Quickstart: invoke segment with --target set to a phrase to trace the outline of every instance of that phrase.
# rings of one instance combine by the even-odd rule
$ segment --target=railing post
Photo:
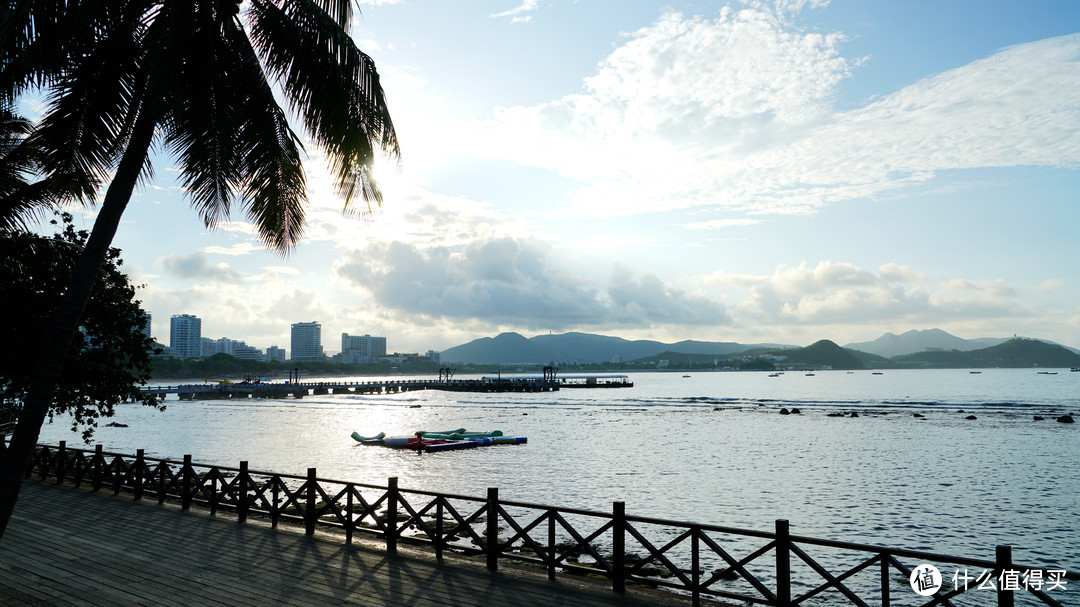
[[[306,494],[305,519],[305,531],[306,535],[310,536],[314,534],[317,516],[316,511],[316,468],[307,468]]]
[[[498,487],[488,488],[487,505],[486,538],[485,547],[487,567],[492,572],[496,571],[498,566],[499,547],[498,534]]]
[[[879,554],[880,560],[880,575],[881,597],[881,603],[882,607],[890,607],[891,602],[890,559],[890,553],[883,552]]]
[[[700,529],[694,526],[691,530],[691,578],[693,587],[692,592],[692,603],[694,607],[700,607],[700,586],[701,582],[700,577]]]
[[[192,464],[192,456],[188,454],[183,457],[181,492],[181,506],[183,511],[189,510],[193,501],[192,488],[192,477],[193,473]]]
[[[548,522],[547,567],[549,580],[555,581],[556,569],[556,557],[555,553],[556,547],[556,521],[553,510],[549,509],[547,514]]]
[[[777,607],[789,607],[791,599],[790,576],[790,545],[789,522],[784,519],[777,519],[775,523],[776,546],[775,551],[776,555],[777,601]]]
[[[1006,572],[1012,569],[1012,561],[1011,546],[1000,545],[996,547],[996,568],[998,580],[997,591],[997,603],[998,607],[1014,607],[1014,591],[1011,589],[1004,589],[1005,583]]]
[[[59,446],[56,459],[56,484],[62,484],[65,479],[66,457],[67,459],[66,441],[59,441]]]
[[[85,471],[85,451],[80,449],[77,456],[73,457],[73,467],[72,471],[73,477],[72,482],[74,487],[78,488],[82,486],[83,478]]]
[[[436,560],[441,563],[443,560],[443,551],[445,540],[443,518],[444,514],[442,497],[441,496],[436,500],[435,544]]]
[[[40,481],[44,482],[47,478],[48,471],[50,466],[49,447],[45,445],[40,452],[36,452],[35,455],[38,456],[39,466]],[[32,475],[33,464],[31,463],[26,472],[25,478],[30,478]]]
[[[219,500],[219,491],[218,491],[220,475],[219,471],[215,465],[207,474],[210,478],[209,512],[211,516],[215,516]]]
[[[626,571],[625,554],[625,502],[618,501],[613,503],[612,531],[613,553],[613,575],[612,579],[613,591],[620,594],[625,592]]]
[[[397,543],[397,526],[398,490],[398,477],[388,477],[387,500],[386,531],[386,549],[388,553],[396,553]]]
[[[239,474],[237,480],[238,485],[237,492],[237,510],[238,522],[242,523],[246,521],[248,514],[248,485],[249,487],[248,461],[241,461],[239,464]]]
[[[167,490],[166,477],[168,470],[168,464],[164,461],[159,461],[158,466],[158,504],[161,505],[165,502]]]
[[[144,459],[144,449],[137,449],[133,485],[133,492],[134,500],[141,500],[143,488],[142,484],[143,475],[142,475],[145,464]]]
[[[92,468],[92,490],[96,492],[101,489],[102,481],[102,473],[101,466],[103,459],[103,448],[101,444],[96,444]]]
[[[272,502],[270,510],[272,528],[276,528],[278,525],[280,507],[279,509],[280,493],[280,477],[274,475],[270,481],[272,484],[271,492],[272,498]]]
[[[122,483],[124,479],[123,474],[123,468],[126,466],[122,455],[114,455],[113,462],[112,481],[113,494],[117,496],[120,492],[122,487]]]
[[[353,540],[354,525],[353,508],[353,496],[354,488],[351,484],[347,486],[347,497],[346,502],[345,521],[346,545],[351,545]]]

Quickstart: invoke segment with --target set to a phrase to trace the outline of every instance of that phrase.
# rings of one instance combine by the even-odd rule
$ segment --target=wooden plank
[[[650,591],[617,595],[604,585],[571,579],[549,582],[543,572],[502,564],[497,574],[487,571],[482,560],[450,556],[441,564],[404,546],[398,555],[363,546],[344,546],[339,538],[318,533],[312,537],[254,522],[240,524],[224,515],[215,517],[120,496],[30,481],[24,484],[14,516],[0,544],[0,600],[8,595],[43,604],[85,606],[134,605],[246,607],[253,604],[294,605],[298,607],[320,604],[397,607],[452,604],[467,607],[531,606],[542,607],[573,604],[577,607],[640,606],[690,603],[688,598]]]

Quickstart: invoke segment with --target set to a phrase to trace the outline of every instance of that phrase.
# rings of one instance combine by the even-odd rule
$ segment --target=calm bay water
[[[143,447],[149,456],[176,459],[191,453],[197,462],[233,466],[247,459],[253,469],[301,475],[314,466],[320,477],[381,484],[396,475],[402,487],[483,496],[487,487],[499,487],[502,498],[609,511],[612,501],[625,501],[628,513],[770,531],[776,518],[789,519],[793,533],[992,559],[995,544],[1013,544],[1015,561],[1080,569],[1080,426],[1054,422],[1060,414],[1080,414],[1080,374],[1058,369],[1055,375],[1012,369],[971,374],[965,370],[906,371],[789,373],[773,378],[754,372],[631,374],[635,388],[578,390],[533,394],[473,394],[430,391],[387,396],[313,395],[300,400],[170,401],[164,414],[134,405],[120,406],[114,419],[128,428],[100,428],[94,438],[108,450],[129,453]],[[462,427],[528,436],[528,444],[425,455],[358,445],[349,433],[398,435]],[[60,420],[43,428],[41,443],[81,446],[81,440]],[[778,415],[780,407],[799,407],[801,415]],[[859,412],[859,417],[830,417],[828,413]]]

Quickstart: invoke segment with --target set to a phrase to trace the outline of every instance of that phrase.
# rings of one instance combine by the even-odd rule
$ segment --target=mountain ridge
[[[728,355],[751,351],[777,351],[800,350],[799,346],[770,343],[747,344],[691,340],[668,343],[652,340],[628,340],[619,337],[578,332],[539,335],[529,338],[515,332],[505,332],[493,337],[482,337],[440,352],[441,359],[447,363],[502,364],[538,364],[570,362],[591,363],[610,363],[617,358],[625,362],[652,357],[665,353],[677,353],[693,355]],[[850,343],[841,347],[867,366],[874,366],[894,357],[924,353],[970,352],[1000,345],[1016,338],[992,338],[962,339],[937,328],[925,330],[913,330],[897,335],[887,332],[874,341]],[[1045,340],[1032,340],[1061,347],[1080,356],[1080,350]],[[819,339],[814,345],[834,342]],[[849,358],[845,364],[852,364]]]
[[[777,349],[798,347],[789,345],[773,343],[761,344],[741,344],[734,342],[713,342],[686,340],[670,344],[652,340],[628,340],[617,337],[575,332],[560,334],[546,334],[527,338],[515,332],[506,332],[493,337],[480,338],[439,352],[442,361],[481,364],[540,363],[572,361],[583,362],[611,362],[618,356],[623,362],[653,356],[677,346],[682,353],[707,355],[731,354],[755,348]]]

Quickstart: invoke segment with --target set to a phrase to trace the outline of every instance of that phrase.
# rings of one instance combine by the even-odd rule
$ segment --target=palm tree
[[[328,159],[347,210],[358,198],[369,205],[382,203],[371,171],[377,151],[399,157],[398,143],[373,61],[357,48],[347,33],[352,16],[351,0],[248,0],[241,20],[241,0],[10,0],[0,10],[0,100],[12,99],[34,85],[47,92],[48,108],[30,138],[41,151],[44,171],[61,190],[79,192],[85,201],[98,184],[109,183],[95,223],[41,352],[19,421],[0,467],[0,537],[8,522],[62,368],[63,361],[92,286],[136,183],[150,173],[150,154],[155,144],[175,156],[182,184],[207,227],[213,227],[238,204],[256,226],[263,243],[286,255],[303,235],[306,197],[301,145],[275,95],[272,81]]]

